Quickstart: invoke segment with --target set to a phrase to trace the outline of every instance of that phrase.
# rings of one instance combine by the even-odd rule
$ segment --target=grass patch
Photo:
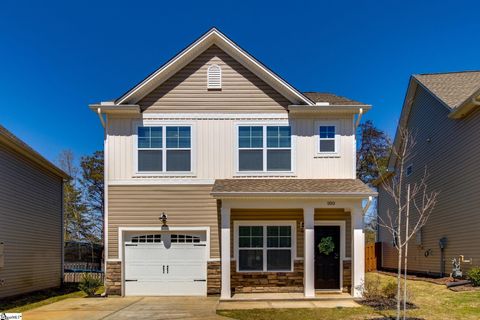
[[[467,320],[472,319],[480,319],[480,291],[460,292],[455,292],[448,290],[445,286],[418,280],[408,280],[408,288],[411,293],[411,302],[415,304],[416,308],[407,311],[407,317],[417,319],[433,319],[438,320],[463,319]],[[388,319],[395,316],[395,310],[376,310],[368,306],[363,306],[356,308],[309,309],[270,309],[238,310],[218,311],[219,314],[236,319],[243,320],[249,319],[272,320],[280,320],[295,319],[299,320],[308,319],[323,319],[327,320],[334,319]],[[394,277],[382,274],[378,274],[383,283],[395,278]],[[378,275],[369,273],[366,280]]]
[[[87,296],[86,294],[78,289],[78,284],[69,284],[61,287],[37,291],[8,298],[3,298],[0,307],[1,312],[19,313],[46,305],[66,299],[71,298],[83,298]],[[103,288],[97,291],[97,295],[103,292]]]

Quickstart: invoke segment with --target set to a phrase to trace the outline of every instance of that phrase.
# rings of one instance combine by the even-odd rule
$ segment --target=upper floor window
[[[238,126],[238,171],[250,172],[281,171],[292,171],[291,130],[289,126]]]
[[[209,66],[207,72],[207,89],[221,89],[222,85],[222,74],[220,66],[219,66],[215,64]]]
[[[336,141],[336,126],[332,125],[320,125],[319,128],[319,153],[335,153],[337,152]]]
[[[138,127],[138,172],[187,172],[191,171],[191,127],[187,126],[154,126],[150,127]]]

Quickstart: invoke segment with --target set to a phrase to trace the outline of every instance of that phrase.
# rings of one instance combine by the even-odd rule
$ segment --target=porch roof
[[[333,197],[362,197],[375,196],[378,194],[361,181],[357,179],[220,179],[216,180],[211,193],[214,198],[243,197],[320,197],[324,196]]]

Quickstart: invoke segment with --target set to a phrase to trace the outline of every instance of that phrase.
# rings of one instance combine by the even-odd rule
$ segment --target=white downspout
[[[366,204],[362,211],[362,215],[365,215],[371,205],[372,201],[373,201],[373,197],[371,196],[369,196]]]
[[[478,97],[476,98],[472,98],[472,103],[477,106],[480,106],[480,101],[476,99],[478,99]]]
[[[101,122],[101,123],[103,127],[104,129],[105,127],[105,121],[103,117],[101,112],[101,108],[97,108],[97,113]]]
[[[360,108],[359,111],[359,115],[358,113],[357,119],[355,125],[355,129],[359,128],[358,127],[363,114],[363,108]]]

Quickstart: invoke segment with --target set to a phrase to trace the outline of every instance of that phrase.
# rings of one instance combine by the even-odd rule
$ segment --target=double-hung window
[[[319,153],[335,153],[337,152],[336,141],[335,134],[336,136],[336,126],[332,125],[320,125],[319,128]]]
[[[237,258],[238,271],[251,272],[257,272],[292,271],[293,244],[292,225],[277,225],[268,223],[260,225],[249,225],[247,224],[238,226],[238,260]]]
[[[271,171],[288,172],[292,171],[291,130],[289,126],[257,126],[238,126],[238,172],[269,172]]]
[[[138,127],[138,140],[137,144],[138,154],[137,160],[138,172],[191,172],[191,126],[150,126],[148,127]]]

